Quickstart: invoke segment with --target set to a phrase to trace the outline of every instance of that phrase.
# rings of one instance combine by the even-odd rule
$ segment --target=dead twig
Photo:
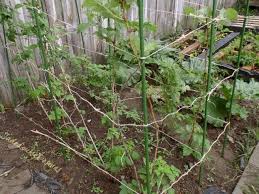
[[[8,170],[5,172],[1,174],[0,173],[0,177],[5,176],[7,176],[11,171],[15,169],[15,167],[11,168],[10,170]]]

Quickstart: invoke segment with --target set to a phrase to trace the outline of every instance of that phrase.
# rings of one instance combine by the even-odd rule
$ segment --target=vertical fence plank
[[[3,29],[1,24],[0,27],[0,66],[0,104],[4,104],[5,106],[10,107],[12,106],[12,94],[10,82],[10,79],[8,75],[8,69],[7,64],[8,66],[7,56],[4,42],[4,38],[3,36],[4,34]]]

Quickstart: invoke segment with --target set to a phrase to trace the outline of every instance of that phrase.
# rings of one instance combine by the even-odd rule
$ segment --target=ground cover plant
[[[236,17],[236,13],[233,9],[221,10],[220,15],[216,18],[215,10],[204,9],[196,13],[190,8],[186,10],[186,14],[200,16],[196,22],[201,26],[205,25],[207,29],[203,28],[189,32],[200,39],[201,46],[209,50],[208,59],[202,60],[192,56],[187,61],[170,42],[157,40],[150,38],[149,33],[156,33],[156,26],[149,22],[143,22],[143,18],[138,20],[127,20],[127,11],[135,6],[142,7],[141,1],[132,0],[128,1],[120,0],[103,1],[99,0],[84,0],[82,6],[88,10],[88,23],[81,23],[78,27],[76,33],[84,33],[91,26],[97,26],[95,34],[106,46],[104,55],[105,59],[103,63],[95,64],[83,53],[77,55],[69,53],[67,46],[61,45],[57,41],[69,33],[61,26],[49,27],[48,18],[39,0],[34,0],[19,4],[13,8],[6,6],[0,13],[0,22],[6,25],[6,36],[11,46],[18,46],[18,38],[36,38],[35,42],[18,50],[12,63],[19,65],[23,63],[32,64],[41,72],[43,79],[31,77],[18,77],[12,81],[13,87],[24,95],[26,100],[16,107],[16,113],[37,124],[37,120],[33,119],[29,111],[21,111],[18,107],[36,103],[38,108],[42,109],[41,115],[45,120],[41,130],[32,130],[32,133],[51,139],[62,145],[58,150],[58,155],[63,157],[66,163],[73,162],[74,154],[84,159],[111,179],[117,181],[115,192],[122,194],[141,193],[166,193],[171,194],[182,190],[175,185],[192,172],[194,168],[205,163],[205,159],[215,144],[221,141],[221,146],[215,151],[220,152],[222,145],[231,139],[231,134],[226,133],[230,125],[231,118],[245,122],[249,120],[251,107],[241,106],[246,101],[250,102],[259,100],[259,83],[253,80],[247,82],[241,79],[237,79],[238,68],[231,74],[219,68],[217,64],[212,62],[212,53],[216,30],[220,29],[224,32],[221,21],[226,22]],[[32,22],[27,23],[15,20],[18,9],[25,9],[29,12]],[[241,60],[226,54],[228,60],[233,59],[234,63],[245,65],[246,57],[254,60],[253,53],[244,51]],[[238,148],[247,157],[251,152],[254,142],[241,142]],[[89,192],[96,193],[112,192],[112,189],[105,190],[94,181]],[[199,174],[199,169],[192,175],[193,183],[198,187],[197,175],[202,180],[204,169],[202,165]],[[238,39],[223,52],[229,49],[240,52]],[[250,39],[257,40],[257,36],[247,32],[245,36],[245,42]],[[214,181],[209,175],[211,169],[205,169],[207,175],[205,182]],[[35,55],[41,59],[40,64],[34,64]],[[256,59],[248,64],[258,65]],[[0,105],[0,112],[4,112],[4,107]],[[107,25],[99,25],[101,20]],[[236,87],[233,94],[233,82]],[[212,131],[217,134],[211,136]],[[222,138],[226,134],[225,142]],[[255,117],[258,113],[256,108]]]

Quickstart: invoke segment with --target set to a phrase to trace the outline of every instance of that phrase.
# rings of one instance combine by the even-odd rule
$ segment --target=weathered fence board
[[[12,103],[12,95],[10,82],[7,80],[11,80],[10,79],[8,72],[8,60],[4,42],[4,38],[3,27],[1,24],[0,29],[0,39],[1,37],[0,46],[0,103],[1,101],[5,103],[5,105],[10,106]]]
[[[83,22],[87,22],[86,10],[81,7],[83,0],[41,0],[45,12],[47,13],[50,27],[57,25],[61,25],[67,30],[67,34],[61,37],[57,41],[58,44],[68,45],[68,52],[75,54],[85,54],[92,58],[96,63],[102,55],[97,53],[104,53],[105,44],[102,41],[97,39],[94,34],[95,29],[94,27],[90,28],[85,32],[80,34],[76,32],[76,29],[79,24]],[[178,26],[182,28],[194,25],[190,17],[184,15],[184,7],[189,6],[199,9],[209,5],[210,0],[145,0],[145,19],[154,23],[157,27],[158,31],[152,35],[157,38],[172,34]],[[0,103],[10,107],[11,103],[12,95],[10,77],[8,71],[7,55],[3,41],[3,30],[1,25],[0,28],[0,36],[1,40],[0,51]],[[39,80],[43,78],[43,76],[36,66],[40,64],[40,58],[37,50],[35,60],[27,64],[18,64],[12,62],[11,67],[12,77],[17,78],[21,77],[26,79],[29,75],[34,80]],[[36,38],[31,38],[23,39],[19,38],[17,45],[8,44],[8,52],[11,62],[15,55],[18,51],[31,44],[35,43]],[[17,18],[23,21],[31,21],[30,15],[26,9],[20,9]],[[138,16],[138,12],[137,7],[133,7],[128,14],[129,20],[136,20]],[[226,6],[231,6],[235,0],[218,0],[218,8]],[[16,4],[24,2],[26,0],[0,0],[1,3],[13,6]],[[21,95],[16,92],[15,95],[19,97]],[[102,25],[108,25],[104,21]]]

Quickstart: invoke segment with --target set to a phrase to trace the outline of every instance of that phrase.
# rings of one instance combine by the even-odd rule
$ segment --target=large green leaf
[[[117,7],[113,4],[111,4],[104,1],[98,0],[85,0],[83,4],[84,7],[89,9],[89,7],[93,11],[100,14],[104,17],[113,19],[118,22],[122,22],[124,21],[123,18],[112,8]]]
[[[224,10],[224,14],[225,18],[229,20],[229,21],[233,21],[237,19],[238,15],[238,13],[235,9],[231,8],[227,8],[229,9]]]
[[[227,101],[225,99],[218,97],[211,97],[209,102],[208,103],[208,122],[216,127],[222,127],[224,124],[223,119],[224,121],[228,114],[228,112],[226,107]]]

